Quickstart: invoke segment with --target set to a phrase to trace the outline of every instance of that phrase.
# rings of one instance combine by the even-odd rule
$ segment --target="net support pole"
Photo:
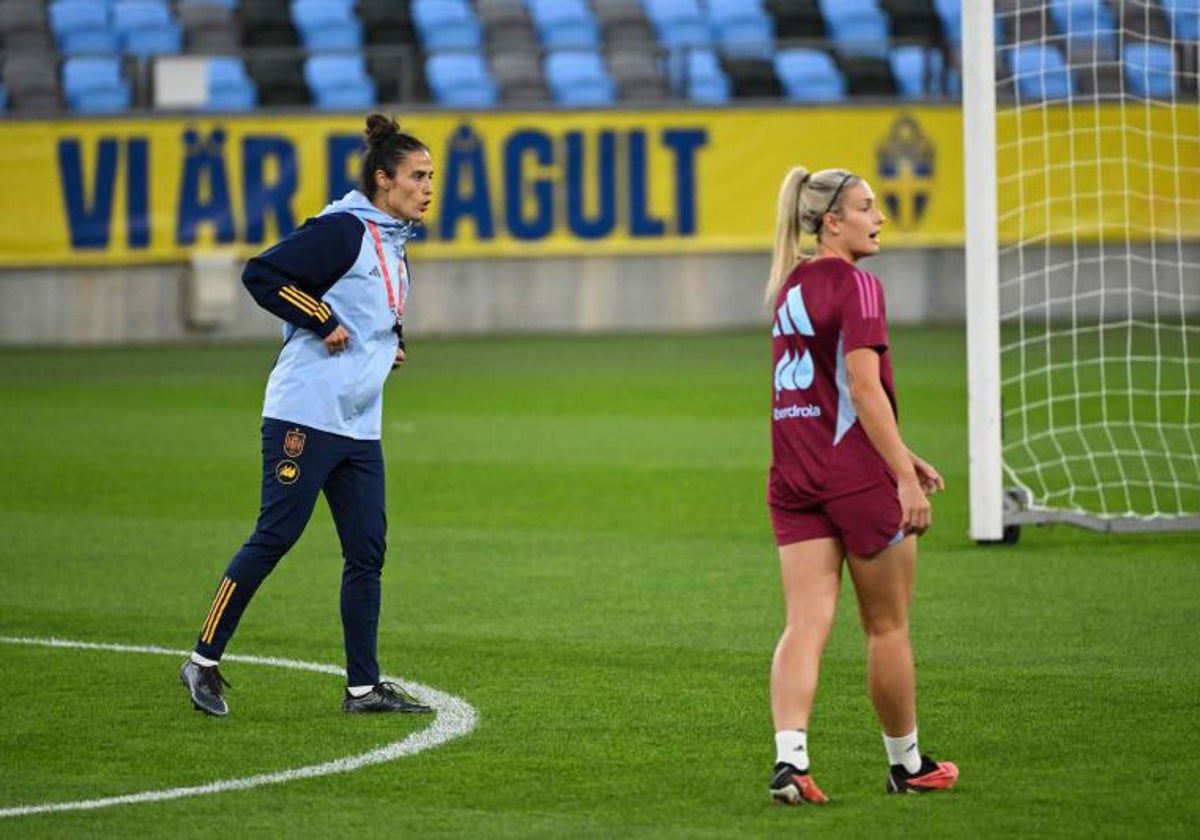
[[[1003,505],[997,209],[995,53],[993,0],[963,0],[963,35],[962,42],[965,196],[967,365],[968,377],[970,503],[970,535],[977,540],[1001,540],[1004,528]]]

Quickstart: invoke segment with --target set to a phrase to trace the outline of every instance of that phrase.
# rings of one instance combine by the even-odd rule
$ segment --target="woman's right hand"
[[[898,480],[898,492],[899,500],[902,510],[902,519],[901,528],[906,533],[914,533],[919,536],[925,533],[932,524],[932,509],[931,504],[916,475]]]

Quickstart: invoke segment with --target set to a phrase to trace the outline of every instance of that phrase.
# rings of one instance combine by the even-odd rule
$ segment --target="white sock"
[[[784,730],[775,733],[775,738],[777,750],[777,763],[785,763],[793,766],[798,770],[806,772],[809,768],[809,758],[807,750],[807,734],[805,730]]]
[[[191,661],[204,667],[212,667],[218,665],[218,661],[206,658],[195,652],[191,653]]]
[[[890,737],[884,734],[883,738],[890,765],[903,765],[909,773],[915,773],[921,769],[921,758],[918,746],[917,732],[915,728],[909,735],[900,737]]]
[[[356,698],[364,696],[372,691],[374,687],[373,685],[368,685],[366,686],[348,686],[347,691],[351,696]]]

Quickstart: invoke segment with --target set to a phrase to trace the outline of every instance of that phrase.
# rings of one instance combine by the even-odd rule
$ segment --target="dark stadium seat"
[[[367,53],[368,71],[376,83],[378,100],[382,103],[397,103],[430,102],[431,96],[422,68],[415,51],[402,48],[368,48]]]
[[[907,40],[920,41],[933,45],[938,44],[942,37],[941,22],[931,0],[880,0],[880,5],[890,18],[890,35],[893,40]]]
[[[669,97],[669,90],[660,60],[652,51],[636,48],[631,49],[618,47],[610,50],[606,57],[609,72],[617,86],[617,96],[619,100],[644,102],[665,100]]]
[[[45,5],[41,0],[4,0],[0,5],[0,48],[9,53],[15,50],[46,50],[52,48],[55,43],[48,21]]]
[[[846,79],[848,95],[855,97],[895,97],[897,90],[888,58],[869,56],[841,56],[839,61],[842,72]]]
[[[0,75],[6,87],[11,111],[25,113],[50,113],[62,110],[62,100],[57,56],[51,52],[36,51],[28,53],[7,54],[3,59],[3,66]]]
[[[177,11],[179,20],[183,31],[185,51],[192,53],[223,53],[236,51],[240,41],[240,32],[235,22],[230,7],[218,2],[189,2],[180,4]]]
[[[259,102],[261,106],[307,106],[312,102],[308,87],[304,80],[301,60],[297,57],[266,53],[260,56],[251,55],[248,61],[248,69],[258,88]]]
[[[738,99],[780,99],[783,95],[782,87],[774,69],[774,65],[772,59],[745,57],[727,57],[724,61],[724,68],[731,81],[733,98]]]
[[[298,45],[298,35],[291,19],[288,0],[242,0],[239,12],[242,28],[242,44],[248,47],[289,47]],[[260,94],[266,93],[260,86]]]
[[[800,39],[820,39],[826,37],[826,30],[824,18],[817,0],[765,0],[764,7],[774,17],[776,37],[783,42]]]
[[[1098,57],[1116,57],[1117,39],[1115,21],[1112,13],[1102,0],[1050,0],[1050,12],[1058,29],[1065,34],[1069,53],[1091,64]]]
[[[652,27],[644,12],[640,0],[593,0],[592,6],[601,29],[605,46],[610,49],[632,49],[638,47],[653,49],[656,45],[656,38]]]
[[[1134,2],[1120,3],[1117,7],[1121,15],[1120,27],[1126,33],[1126,37],[1132,36],[1139,39],[1151,39],[1166,40],[1172,37],[1170,22],[1163,9],[1151,0],[1142,0],[1142,2]]]
[[[810,102],[842,101],[846,98],[847,82],[831,56],[826,51],[808,48],[791,48],[778,51],[774,61],[776,73],[780,81],[786,98],[793,101]]]
[[[522,51],[493,53],[490,60],[490,69],[498,88],[500,103],[516,105],[545,105],[551,103],[551,96],[543,74],[541,65],[536,52]]]
[[[369,45],[416,45],[416,35],[409,0],[359,0],[358,13],[363,25],[365,43]]]

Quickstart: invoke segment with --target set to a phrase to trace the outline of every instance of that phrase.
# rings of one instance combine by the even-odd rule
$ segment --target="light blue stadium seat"
[[[596,49],[600,46],[599,28],[594,13],[584,0],[529,0],[526,4],[543,45],[550,49],[570,48],[585,49]]]
[[[773,55],[775,38],[774,19],[765,11],[759,0],[709,0],[709,14],[716,43],[722,52],[730,57],[743,58],[761,58],[768,59]]]
[[[775,58],[775,69],[786,97],[791,101],[814,102],[828,102],[845,101],[847,94],[847,82],[831,56],[822,50],[806,48],[790,48],[778,52]]]
[[[60,0],[49,7],[49,23],[59,48],[64,54],[71,55],[90,53],[112,53],[120,49],[116,32],[110,27],[108,7],[103,3],[84,0]]]
[[[362,24],[356,15],[353,0],[293,0],[290,7],[292,20],[299,34],[302,45],[309,50],[359,50],[363,44]]]
[[[730,99],[732,87],[731,81],[722,68],[717,53],[708,49],[693,49],[686,52],[683,74],[684,92],[689,101],[711,104],[726,104]]]
[[[113,28],[117,33],[122,49],[139,56],[180,52],[182,47],[182,31],[165,0],[119,0],[112,5]]]
[[[426,77],[437,104],[454,107],[489,108],[497,103],[497,91],[495,81],[482,55],[476,52],[442,52],[430,55],[426,62]]]
[[[847,55],[886,58],[888,53],[890,21],[888,15],[879,6],[877,0],[819,0],[819,5],[826,22],[826,27],[838,52]]]
[[[467,0],[413,0],[411,12],[421,45],[428,52],[451,49],[479,50],[483,44],[483,29],[473,8]]]
[[[1175,96],[1175,71],[1173,50],[1169,46],[1159,43],[1135,43],[1126,45],[1122,51],[1122,63],[1128,91],[1132,95],[1145,98],[1170,99]]]
[[[0,111],[7,111],[8,103],[7,91],[3,84],[0,84]]]
[[[941,23],[943,33],[952,46],[957,47],[961,45],[962,39],[962,13],[961,0],[934,0],[933,4]]]
[[[544,61],[544,72],[554,100],[557,104],[571,106],[609,105],[615,101],[616,87],[606,68],[603,60],[597,52],[583,51],[560,51],[549,54]]]
[[[672,49],[694,47],[706,48],[712,46],[712,34],[709,20],[696,0],[642,0],[647,17],[653,24],[658,41],[665,47]]]
[[[1173,35],[1176,39],[1195,42],[1200,40],[1200,4],[1195,0],[1160,0],[1160,4],[1163,8],[1171,24]]]
[[[97,114],[124,112],[130,108],[131,92],[128,82],[122,77],[120,59],[115,56],[69,56],[64,59],[62,70],[62,82],[64,97],[70,110],[78,113]]]
[[[945,85],[945,62],[943,54],[939,49],[914,45],[903,45],[892,49],[889,56],[892,73],[901,97],[908,99],[918,99],[942,96]]]
[[[1100,0],[1052,0],[1050,7],[1051,15],[1058,30],[1065,34],[1072,50],[1085,50],[1101,56],[1115,56],[1117,43],[1115,22],[1111,10]]]
[[[215,56],[208,59],[207,87],[209,94],[204,108],[213,111],[251,111],[257,106],[257,93],[256,86],[247,73],[244,62],[241,58],[228,56]]]
[[[1016,84],[1019,99],[1034,101],[1052,100],[1069,98],[1073,92],[1073,83],[1062,53],[1058,48],[1048,45],[1021,45],[1007,50],[1009,62]]]
[[[375,83],[368,74],[363,54],[316,54],[305,58],[303,74],[317,108],[324,110],[354,110],[373,106],[376,101]]]

